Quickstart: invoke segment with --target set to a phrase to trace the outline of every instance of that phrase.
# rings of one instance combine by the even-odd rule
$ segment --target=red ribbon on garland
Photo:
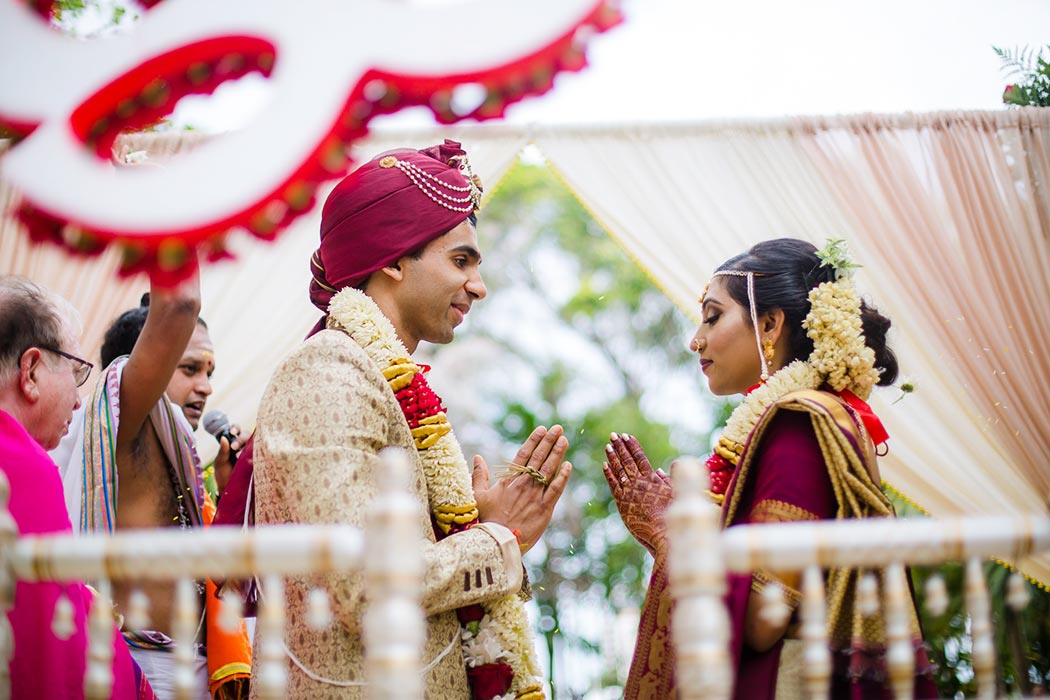
[[[420,372],[416,373],[409,385],[398,391],[395,395],[410,427],[418,427],[420,420],[445,411],[440,398],[430,387],[424,376],[431,368],[427,365],[419,364]],[[472,700],[489,700],[506,694],[510,688],[513,678],[513,670],[509,665],[502,663],[493,663],[466,669]],[[457,609],[456,614],[461,626],[479,622],[486,613],[480,604],[472,604]],[[478,522],[476,520],[463,525],[452,524],[448,535],[467,530]],[[435,523],[433,528],[436,539],[440,540],[447,536]]]
[[[858,413],[867,431],[876,447],[880,446],[890,438],[881,421],[868,404],[849,390],[843,390],[836,393]]]

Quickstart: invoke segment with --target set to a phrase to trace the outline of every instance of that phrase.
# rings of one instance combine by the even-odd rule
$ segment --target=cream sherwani
[[[257,426],[255,460],[256,524],[305,523],[335,523],[362,526],[377,493],[376,473],[382,466],[377,453],[386,446],[399,446],[416,455],[409,428],[399,404],[379,369],[362,348],[342,331],[326,329],[307,340],[280,365],[262,399]],[[421,466],[416,472],[413,489],[418,502],[419,535],[425,563],[423,603],[427,616],[427,638],[423,661],[428,664],[451,645],[451,650],[425,677],[426,697],[432,700],[470,700],[461,648],[455,608],[512,593],[522,585],[522,567],[513,534],[494,523],[435,541],[427,501],[427,487]],[[286,581],[289,651],[313,674],[344,683],[364,680],[362,631],[363,595],[361,575],[296,577]],[[289,699],[365,698],[364,686],[342,687],[313,680],[290,661]],[[335,621],[330,629],[316,633],[305,624],[307,593],[316,586],[328,591]]]

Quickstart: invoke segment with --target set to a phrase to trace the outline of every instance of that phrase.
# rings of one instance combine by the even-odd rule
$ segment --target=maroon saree
[[[893,509],[879,486],[872,444],[851,407],[835,395],[824,391],[797,391],[782,398],[767,411],[751,433],[727,490],[723,511],[723,528],[742,524],[867,517],[893,517]],[[834,569],[826,572],[828,627],[834,662],[831,697],[861,700],[892,698],[885,661],[885,643],[881,617],[862,618],[855,604],[857,582],[861,573],[855,569]],[[674,698],[674,657],[670,638],[671,598],[667,586],[666,562],[662,558],[656,562],[643,610],[636,650],[625,691],[627,700],[669,700]],[[736,667],[734,697],[743,700],[774,700],[784,639],[765,652],[752,651],[744,641],[744,622],[750,594],[776,578],[769,572],[758,571],[745,575],[729,575],[726,601],[732,625],[731,656]],[[916,642],[916,698],[937,697],[916,618],[913,614],[913,631]],[[789,603],[799,600],[798,591],[788,590]]]

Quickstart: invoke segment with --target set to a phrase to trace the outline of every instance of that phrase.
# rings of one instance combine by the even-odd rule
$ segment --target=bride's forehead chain
[[[746,277],[748,302],[751,321],[754,331],[758,352],[761,362],[761,380],[766,380],[769,375],[768,363],[763,352],[760,332],[757,321],[757,311],[754,290],[754,278],[764,274],[752,271],[734,270],[720,270],[713,273],[705,287],[699,301],[702,305],[711,283],[714,278],[722,276],[729,276]]]

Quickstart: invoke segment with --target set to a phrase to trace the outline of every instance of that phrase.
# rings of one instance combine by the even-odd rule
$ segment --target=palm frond
[[[1050,45],[1045,46],[1005,49],[993,46],[993,49],[1002,62],[1002,69],[1007,75],[1014,76],[1015,83],[1006,87],[1003,94],[1003,103],[1016,106],[1050,106]],[[1043,57],[1044,49],[1048,50],[1048,57]]]
[[[1050,49],[1050,46],[1044,47],[1031,47],[1027,45],[1023,47],[1015,47],[1011,49],[1005,49],[993,46],[993,50],[1000,57],[1002,64],[1001,68],[1008,75],[1025,75],[1038,70],[1044,48]]]

